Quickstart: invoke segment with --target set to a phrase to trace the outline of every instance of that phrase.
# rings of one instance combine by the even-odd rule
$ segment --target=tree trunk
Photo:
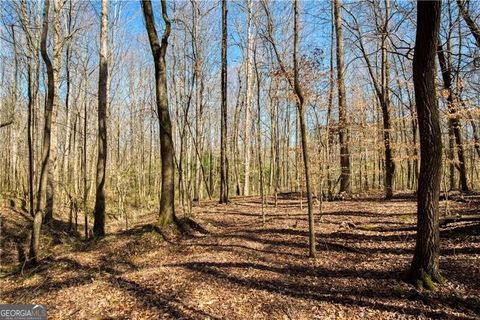
[[[220,187],[220,198],[219,203],[223,203],[225,204],[229,202],[228,170],[227,153],[227,4],[226,0],[222,0],[222,45],[221,90],[221,152],[220,175],[221,182]]]
[[[203,110],[203,76],[201,64],[203,59],[201,46],[201,42],[198,37],[198,32],[200,11],[198,7],[198,1],[192,0],[192,51],[193,49],[195,59],[194,64],[194,69],[196,82],[195,89],[195,105],[196,109],[195,126],[195,185],[194,198],[199,202],[203,195],[202,178],[205,182],[205,177],[202,160],[203,158]],[[207,185],[207,192],[210,196]]]
[[[88,209],[87,205],[88,197],[88,182],[87,177],[88,173],[87,160],[87,128],[88,124],[87,99],[87,84],[85,84],[84,92],[83,107],[83,115],[84,119],[83,126],[83,148],[81,163],[82,161],[82,167],[83,189],[83,201],[84,223],[84,235],[85,239],[89,239],[88,228]],[[84,76],[85,82],[88,77],[87,73],[87,69],[85,67],[84,72]]]
[[[342,22],[341,11],[341,0],[334,0],[334,12],[336,36],[336,46],[337,50],[336,54],[337,64],[338,104],[339,102],[339,126],[338,130],[340,146],[340,164],[341,168],[340,187],[340,192],[349,193],[351,192],[350,173],[351,169],[350,166],[349,135],[347,126],[346,105],[346,93],[344,81],[344,73],[345,69],[344,62],[344,46]]]
[[[42,209],[44,208],[46,200],[46,193],[47,177],[50,161],[50,152],[51,148],[50,144],[53,106],[54,106],[54,73],[53,66],[47,51],[47,43],[50,0],[45,0],[44,5],[42,30],[41,39],[41,54],[46,66],[47,72],[47,98],[45,103],[44,124],[42,148],[42,156],[37,200],[34,217],[32,234],[31,239],[29,257],[31,263],[36,265],[38,257],[42,217]]]
[[[257,149],[258,157],[259,173],[259,177],[261,204],[262,223],[265,225],[264,194],[264,179],[263,164],[262,153],[261,124],[261,106],[260,102],[261,86],[261,80],[257,62],[256,53],[256,49],[254,52],[254,57],[253,57],[257,83],[257,117],[256,121],[257,131]]]
[[[391,130],[390,112],[389,83],[389,72],[388,49],[388,22],[390,19],[390,0],[385,0],[385,9],[384,26],[382,34],[382,73],[381,104],[383,120],[383,135],[385,150],[385,195],[387,199],[391,199],[393,196],[393,185],[395,170],[395,164],[393,158],[393,152],[391,144],[390,130]]]
[[[172,126],[168,106],[167,86],[165,57],[168,44],[168,39],[171,29],[171,24],[167,14],[166,0],[161,0],[162,17],[165,24],[165,29],[160,43],[156,30],[154,17],[150,0],[146,0],[141,3],[142,5],[146,26],[155,66],[156,94],[156,100],[160,129],[160,141],[162,170],[161,174],[162,180],[160,200],[160,209],[158,222],[161,228],[170,224],[175,220],[174,177],[174,153],[172,137]]]
[[[389,37],[388,24],[390,17],[390,0],[385,0],[385,15],[381,25],[377,23],[377,27],[382,30],[381,39],[381,82],[378,81],[378,77],[376,76],[369,57],[364,46],[362,38],[362,34],[360,27],[355,19],[356,26],[358,34],[359,46],[367,66],[368,72],[372,80],[376,95],[382,111],[382,122],[383,128],[382,133],[385,153],[384,182],[385,195],[387,199],[391,199],[393,196],[393,185],[395,170],[395,164],[393,158],[393,152],[391,144],[391,138],[390,133],[391,129],[390,110],[389,85],[389,72],[388,49],[388,41]]]
[[[47,175],[46,196],[46,200],[44,218],[44,223],[50,223],[53,219],[53,215],[55,194],[57,174],[57,139],[58,141],[57,133],[58,129],[57,122],[57,115],[59,107],[60,95],[60,71],[62,59],[61,58],[62,45],[60,37],[61,33],[61,24],[60,20],[63,3],[57,0],[53,0],[54,15],[53,20],[54,24],[53,51],[53,90],[54,94],[53,103],[53,107],[51,113],[50,151]]]
[[[460,181],[460,188],[462,192],[468,192],[469,188],[468,187],[466,172],[465,160],[463,144],[461,132],[461,127],[460,120],[458,115],[459,103],[456,103],[453,95],[452,78],[449,60],[446,55],[441,44],[438,44],[438,57],[441,69],[442,77],[444,84],[444,88],[447,93],[447,106],[450,114],[449,121],[449,125],[453,133],[459,163],[457,167],[459,171]]]
[[[34,87],[33,83],[32,74],[33,72],[31,66],[30,61],[27,65],[28,87],[28,105],[27,128],[28,157],[28,161],[29,177],[28,179],[29,183],[29,211],[31,216],[34,217],[35,216],[34,207],[34,144],[32,132],[33,124],[34,93],[33,92]]]
[[[310,179],[310,165],[308,149],[308,142],[305,118],[305,100],[299,78],[298,58],[299,36],[299,29],[298,14],[299,16],[298,0],[294,0],[294,47],[293,56],[294,88],[297,98],[297,103],[299,118],[302,147],[306,186],[308,210],[309,241],[309,255],[312,259],[316,256],[315,241],[314,219],[313,210],[313,203]]]
[[[246,67],[246,94],[245,115],[244,130],[245,134],[244,143],[245,148],[244,157],[244,173],[245,177],[244,179],[243,194],[247,196],[249,195],[250,183],[250,167],[251,145],[250,139],[251,133],[251,124],[250,122],[252,106],[252,64],[251,59],[253,48],[253,41],[251,17],[252,17],[252,0],[247,0],[247,37],[246,60],[245,69]]]
[[[417,199],[417,231],[415,251],[410,270],[409,279],[418,286],[423,286],[429,289],[434,289],[433,281],[441,282],[441,277],[439,273],[439,251],[440,247],[439,228],[439,197],[441,174],[442,148],[441,133],[439,121],[439,114],[435,89],[435,59],[438,42],[438,38],[441,14],[441,1],[417,1],[417,28],[413,66],[413,75],[418,122],[420,134],[420,153],[421,157],[419,181]]]
[[[94,212],[94,220],[93,233],[95,237],[100,237],[105,235],[105,194],[104,190],[106,166],[107,162],[107,129],[106,118],[108,98],[108,17],[108,0],[101,0],[101,15],[100,38],[99,69],[98,105],[98,154],[96,172],[96,194]]]

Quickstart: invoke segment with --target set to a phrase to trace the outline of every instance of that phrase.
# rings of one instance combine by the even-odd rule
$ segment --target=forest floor
[[[2,208],[0,298],[0,303],[36,303],[48,305],[49,319],[332,319],[411,319],[421,318],[450,319],[480,319],[480,223],[451,223],[441,229],[441,270],[447,281],[434,291],[419,290],[401,281],[401,276],[411,262],[415,239],[414,229],[416,205],[413,198],[388,201],[373,198],[323,203],[323,215],[316,214],[317,259],[308,259],[308,238],[305,201],[301,212],[299,199],[285,194],[279,200],[277,208],[270,204],[265,208],[266,223],[263,227],[259,197],[233,198],[230,205],[220,205],[213,201],[205,202],[193,208],[195,224],[189,234],[180,237],[172,233],[164,237],[148,225],[155,221],[155,213],[138,213],[130,218],[130,228],[126,231],[120,220],[109,219],[108,236],[99,240],[85,241],[61,231],[67,225],[63,220],[44,230],[42,263],[34,270],[19,270],[17,261],[23,250],[16,243],[24,242],[31,221],[27,215],[17,210]],[[479,203],[449,201],[448,206],[450,214],[479,212]],[[441,201],[441,211],[445,212],[446,201]]]

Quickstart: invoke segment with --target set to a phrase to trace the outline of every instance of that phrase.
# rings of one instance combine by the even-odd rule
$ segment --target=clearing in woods
[[[388,319],[411,318],[477,319],[480,312],[480,224],[476,222],[451,223],[441,229],[441,270],[448,281],[434,292],[420,291],[401,281],[401,275],[411,262],[415,240],[415,203],[413,198],[397,199],[389,202],[377,198],[324,202],[322,216],[316,206],[317,260],[308,259],[308,243],[306,201],[301,212],[298,197],[283,194],[276,209],[271,199],[266,209],[267,223],[262,228],[259,197],[234,197],[230,205],[219,205],[212,200],[193,208],[194,218],[198,225],[191,223],[187,233],[181,236],[173,233],[161,236],[150,224],[156,217],[155,213],[137,213],[128,230],[124,230],[123,222],[109,219],[108,236],[100,240],[86,242],[66,233],[45,228],[42,243],[45,249],[42,262],[36,270],[23,273],[15,267],[23,249],[17,243],[25,240],[30,218],[20,211],[2,208],[2,250],[1,303],[37,303],[48,304],[50,319],[130,318],[135,319],[313,319]],[[478,212],[478,203],[449,201],[448,206],[449,214]],[[66,221],[56,221],[54,227],[65,229]],[[445,212],[446,201],[441,201],[441,212]]]

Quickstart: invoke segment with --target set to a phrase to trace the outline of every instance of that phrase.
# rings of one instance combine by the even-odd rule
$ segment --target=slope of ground
[[[441,270],[448,281],[435,292],[419,291],[400,281],[401,273],[407,269],[413,253],[415,232],[403,227],[414,225],[415,203],[411,200],[399,199],[387,202],[377,199],[322,203],[322,216],[316,206],[317,260],[308,259],[306,207],[302,212],[297,198],[285,196],[280,198],[277,208],[270,204],[266,209],[266,225],[262,227],[259,198],[236,198],[227,206],[208,201],[194,208],[194,218],[205,230],[198,229],[188,236],[164,238],[146,223],[154,221],[154,214],[139,215],[128,230],[122,230],[119,222],[109,225],[111,234],[100,240],[85,242],[58,230],[63,224],[56,225],[57,231],[46,229],[43,240],[45,252],[41,266],[33,271],[13,269],[16,257],[21,251],[16,243],[24,240],[30,218],[17,211],[2,208],[2,270],[0,303],[47,303],[51,319],[335,319],[390,319],[411,318],[476,319],[480,313],[480,223],[453,223],[441,231],[442,243]],[[477,206],[467,203],[449,202],[450,213],[479,210]]]

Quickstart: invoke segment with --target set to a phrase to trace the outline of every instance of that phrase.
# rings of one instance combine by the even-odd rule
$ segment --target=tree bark
[[[50,151],[48,168],[47,173],[46,198],[44,217],[44,223],[50,223],[53,219],[54,201],[55,197],[57,173],[57,134],[58,129],[57,122],[57,115],[59,107],[60,94],[60,71],[62,59],[61,58],[62,45],[60,35],[61,37],[61,24],[60,19],[63,2],[55,0],[53,2],[54,15],[53,20],[54,24],[53,43],[53,90],[54,94],[53,101],[53,105],[51,113]]]
[[[229,202],[228,168],[227,155],[227,10],[227,4],[226,0],[222,0],[222,44],[221,89],[221,152],[220,175],[220,198],[219,203],[223,203],[225,204]]]
[[[294,88],[297,98],[297,105],[299,117],[303,159],[304,165],[307,197],[308,213],[309,239],[309,255],[312,259],[316,256],[314,223],[313,206],[310,178],[310,163],[308,149],[308,141],[305,117],[305,100],[299,77],[298,58],[299,36],[299,29],[298,14],[299,16],[298,0],[294,0],[294,49],[293,54]]]
[[[440,246],[439,229],[439,196],[441,176],[442,146],[438,107],[435,89],[435,59],[438,42],[438,38],[441,14],[441,1],[417,1],[417,27],[414,58],[413,63],[413,75],[418,122],[420,134],[420,151],[421,159],[417,198],[417,233],[415,250],[408,279],[418,286],[423,286],[429,289],[434,289],[433,281],[442,281],[439,271],[439,250]]]
[[[50,143],[52,120],[52,113],[54,105],[54,73],[53,66],[47,51],[47,36],[48,36],[50,0],[45,0],[44,2],[43,21],[40,46],[41,48],[41,54],[46,66],[47,72],[47,98],[45,104],[43,136],[40,173],[36,207],[34,216],[32,233],[30,245],[29,257],[31,264],[36,264],[38,261],[42,216],[42,211],[45,205],[46,199],[46,193],[47,177],[50,161],[50,153],[51,147]]]
[[[105,235],[105,194],[104,190],[106,166],[107,162],[107,126],[106,121],[108,97],[108,10],[108,0],[101,0],[101,15],[100,38],[99,69],[98,104],[98,154],[96,170],[96,194],[94,212],[94,220],[93,233],[95,237],[100,237]]]
[[[264,205],[265,201],[264,196],[264,178],[263,165],[262,150],[261,127],[261,105],[260,101],[261,89],[261,80],[258,66],[257,62],[256,49],[253,54],[254,65],[257,83],[257,96],[256,94],[257,102],[257,116],[256,120],[257,132],[257,147],[259,171],[259,185],[261,201],[261,206],[262,222],[265,226],[265,214]]]
[[[251,125],[250,118],[251,120],[252,100],[252,61],[253,41],[251,17],[252,17],[252,0],[247,0],[247,37],[246,60],[245,69],[246,67],[246,94],[245,115],[244,130],[245,134],[244,143],[245,148],[244,157],[244,176],[245,174],[243,189],[243,195],[248,196],[250,188],[250,167],[251,145],[250,139],[251,133]]]
[[[175,221],[174,176],[174,153],[172,137],[172,126],[168,106],[168,102],[165,58],[168,45],[168,39],[171,29],[171,24],[167,12],[166,0],[161,1],[162,18],[165,24],[165,29],[160,43],[156,30],[154,17],[150,0],[146,0],[141,2],[146,24],[147,31],[154,61],[155,68],[156,92],[156,102],[160,128],[160,139],[162,171],[161,173],[162,179],[160,201],[160,209],[158,223],[161,227],[165,227]]]
[[[27,64],[28,90],[28,104],[27,127],[27,133],[28,155],[28,167],[29,173],[28,177],[29,185],[29,212],[32,217],[36,216],[35,215],[34,208],[34,144],[32,132],[33,126],[33,115],[34,101],[33,84],[32,73],[33,73],[30,62]]]
[[[334,0],[334,12],[336,36],[336,45],[337,73],[339,120],[339,126],[338,130],[340,146],[340,165],[341,169],[340,186],[340,192],[349,193],[351,192],[350,173],[351,169],[350,166],[349,135],[347,126],[346,105],[346,93],[344,81],[344,73],[345,69],[344,60],[344,47],[343,32],[341,12],[341,0]]]
[[[389,72],[388,49],[388,22],[390,19],[390,0],[385,0],[385,13],[383,30],[382,35],[382,75],[381,104],[383,120],[383,135],[385,150],[385,195],[387,199],[391,199],[393,196],[393,186],[395,171],[395,164],[393,158],[393,152],[391,144],[390,130],[391,130],[390,112],[389,83]]]

